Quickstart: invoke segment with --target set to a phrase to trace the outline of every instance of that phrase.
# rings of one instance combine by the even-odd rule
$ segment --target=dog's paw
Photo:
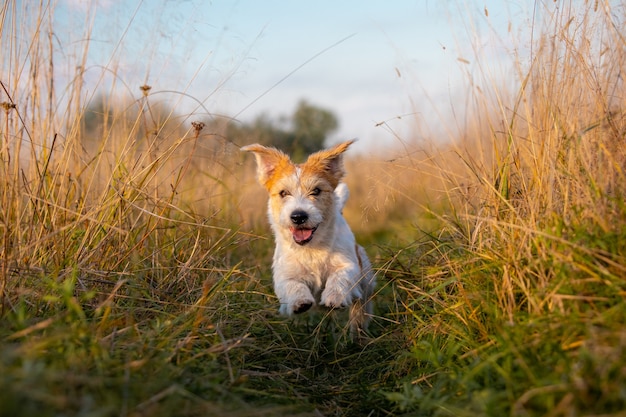
[[[294,303],[293,308],[292,310],[294,314],[298,314],[303,313],[307,311],[312,307],[313,303],[313,301],[309,300],[299,300]]]
[[[282,304],[279,310],[280,314],[287,316],[290,316],[294,314],[299,314],[303,313],[307,311],[312,307],[314,303],[313,299],[302,298],[304,299],[299,299],[295,301]]]
[[[338,289],[327,287],[323,292],[321,297],[320,304],[332,309],[337,309],[344,308],[352,304],[352,297],[350,293],[346,294]]]

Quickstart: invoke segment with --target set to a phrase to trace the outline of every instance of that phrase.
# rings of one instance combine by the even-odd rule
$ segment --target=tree
[[[303,99],[290,117],[281,119],[277,122],[271,119],[265,114],[258,116],[252,123],[246,124],[234,123],[229,126],[228,136],[235,143],[242,145],[248,143],[257,142],[267,146],[274,146],[288,153],[296,160],[302,159],[307,155],[323,148],[327,137],[338,128],[338,118],[330,111],[310,104]]]
[[[292,150],[295,154],[299,152],[305,155],[323,148],[326,140],[327,136],[338,128],[338,121],[334,114],[328,110],[314,106],[303,100],[299,104],[295,112],[292,117],[293,129],[293,137]]]

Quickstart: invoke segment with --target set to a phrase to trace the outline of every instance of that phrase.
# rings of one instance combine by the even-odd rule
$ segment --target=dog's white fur
[[[281,151],[256,144],[243,147],[242,150],[253,152],[256,156],[258,181],[269,191],[268,215],[276,243],[272,269],[275,292],[281,304],[280,313],[287,315],[302,313],[317,303],[332,309],[350,307],[350,325],[352,333],[358,335],[367,328],[372,311],[371,300],[375,283],[375,278],[365,250],[356,243],[354,236],[342,214],[342,210],[349,195],[348,186],[341,181],[345,173],[341,154],[355,141],[347,141],[329,149],[312,154],[304,164],[295,164]]]

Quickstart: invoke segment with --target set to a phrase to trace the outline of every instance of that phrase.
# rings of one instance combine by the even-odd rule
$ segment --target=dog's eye
[[[279,192],[279,196],[282,198],[286,198],[285,197],[291,194],[286,190],[282,190]]]
[[[310,193],[311,196],[318,196],[321,192],[320,188],[317,188],[317,187],[313,189]]]

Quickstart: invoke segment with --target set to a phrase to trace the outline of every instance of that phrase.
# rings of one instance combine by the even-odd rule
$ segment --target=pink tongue
[[[295,241],[297,242],[301,242],[305,241],[311,237],[313,232],[312,229],[300,229],[292,228],[291,230]]]

